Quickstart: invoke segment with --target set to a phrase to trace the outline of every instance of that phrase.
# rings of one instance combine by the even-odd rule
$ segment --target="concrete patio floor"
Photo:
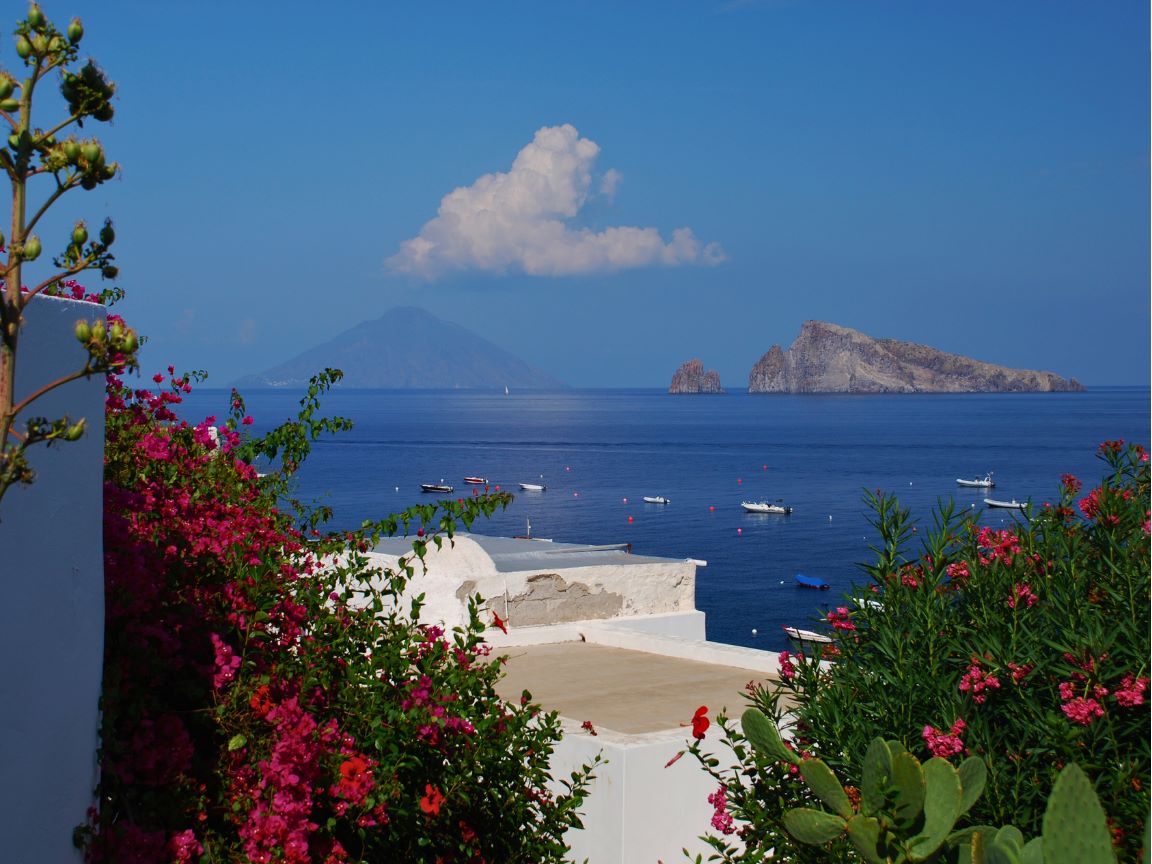
[[[688,724],[699,705],[707,705],[710,718],[723,711],[729,716],[740,716],[746,705],[744,694],[748,682],[766,680],[763,672],[581,642],[564,642],[497,649],[507,656],[506,675],[497,688],[503,698],[517,701],[525,688],[545,708],[577,722],[591,721],[594,727],[626,734],[642,734],[672,729]]]

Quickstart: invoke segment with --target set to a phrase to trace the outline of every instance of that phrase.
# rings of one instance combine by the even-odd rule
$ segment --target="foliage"
[[[831,810],[797,807],[784,813],[784,828],[798,843],[819,846],[847,840],[858,856],[871,864],[911,864],[915,862],[955,862],[959,864],[1112,864],[1116,861],[1104,813],[1090,782],[1074,762],[1061,771],[1044,812],[1043,835],[1028,841],[1015,826],[976,826],[957,830],[957,822],[977,802],[986,787],[987,773],[983,759],[971,755],[956,768],[939,756],[922,763],[898,742],[875,738],[860,764],[861,789],[843,787],[831,769],[818,757],[799,757],[785,746],[775,725],[757,708],[748,708],[742,719],[743,733],[756,750],[766,756],[797,766],[810,794]]]
[[[133,390],[110,378],[107,416],[105,550],[107,621],[99,809],[77,836],[90,862],[560,861],[566,853],[562,833],[575,824],[591,771],[587,766],[562,783],[550,779],[547,761],[560,734],[559,719],[524,697],[511,705],[495,694],[501,664],[489,660],[479,597],[470,602],[470,624],[449,632],[419,621],[420,599],[402,602],[401,595],[428,547],[451,539],[455,526],[507,504],[506,495],[415,508],[353,533],[330,536],[299,528],[277,505],[309,443],[326,428],[343,428],[347,420],[315,421],[316,398],[340,373],[330,370],[314,379],[299,418],[260,440],[244,443],[239,430],[251,421],[235,395],[229,421],[217,430],[213,417],[194,427],[178,420],[171,409],[191,387],[191,378],[170,372],[165,390]],[[415,532],[414,549],[400,573],[374,570],[365,554],[381,533]],[[262,479],[241,457],[279,452],[283,470]]]
[[[1100,485],[1083,496],[1077,478],[1062,477],[1059,503],[1028,508],[1011,528],[996,531],[957,516],[949,503],[937,509],[934,528],[921,534],[893,497],[877,492],[867,496],[880,537],[875,563],[864,567],[869,579],[845,605],[826,615],[835,643],[811,656],[780,653],[779,681],[753,688],[750,703],[791,735],[788,745],[804,757],[816,756],[851,789],[862,789],[864,777],[856,759],[878,737],[893,741],[918,760],[978,755],[986,766],[988,783],[968,815],[975,824],[1014,825],[1029,836],[1041,835],[1049,793],[1065,764],[1082,767],[1100,800],[1120,859],[1133,860],[1145,838],[1149,805],[1149,473],[1148,456],[1141,447],[1106,441],[1098,452],[1108,470]],[[741,731],[721,717],[724,737],[734,748],[739,765],[726,769],[704,763],[720,784],[743,844],[718,836],[707,838],[721,861],[760,861],[771,847],[793,861],[860,860],[844,840],[831,860],[826,850],[797,844],[787,828],[786,813],[817,801],[797,765],[751,748]],[[907,555],[915,539],[920,541],[918,555]]]
[[[75,335],[86,356],[75,371],[42,384],[18,401],[15,396],[17,357],[25,307],[42,293],[102,302],[119,298],[118,288],[90,296],[72,278],[81,272],[95,270],[110,281],[119,274],[109,250],[116,237],[110,220],[91,238],[84,220],[76,223],[66,239],[62,252],[51,260],[51,273],[33,287],[24,286],[24,267],[40,258],[43,244],[34,231],[40,221],[62,196],[78,188],[90,190],[116,176],[118,164],[108,163],[98,138],[80,139],[74,130],[65,138],[60,137],[72,127],[82,128],[86,119],[104,123],[112,119],[114,86],[91,60],[79,67],[78,47],[85,30],[77,17],[61,32],[34,2],[15,30],[15,51],[27,74],[21,81],[6,71],[0,71],[0,118],[8,124],[6,148],[0,148],[0,163],[11,184],[12,202],[6,261],[0,268],[0,500],[12,485],[33,483],[34,473],[25,455],[30,446],[77,440],[84,432],[85,420],[28,416],[21,431],[15,428],[16,421],[44,394],[77,379],[136,367],[137,334],[117,315],[77,321]],[[49,77],[58,77],[64,117],[45,127],[34,113],[36,88]],[[38,206],[29,203],[29,182],[38,177],[49,177],[54,181]],[[5,237],[0,231],[0,252],[4,251]]]

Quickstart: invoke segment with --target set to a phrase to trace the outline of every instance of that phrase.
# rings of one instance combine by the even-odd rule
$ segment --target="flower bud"
[[[32,37],[31,43],[36,54],[42,56],[46,53],[48,45],[47,41],[44,36],[37,34]]]
[[[26,239],[23,248],[23,259],[27,261],[32,261],[39,257],[41,250],[41,244],[39,239],[35,234]]]
[[[123,323],[119,320],[114,320],[108,329],[109,337],[113,343],[117,343],[123,338],[125,330]]]
[[[111,280],[116,279],[119,272],[118,267],[112,265],[108,265],[102,268],[101,274],[104,279]]]
[[[33,3],[30,6],[27,17],[27,20],[30,26],[37,29],[43,26],[45,21],[45,17],[41,9],[38,4]]]
[[[82,437],[85,429],[85,420],[82,418],[76,423],[69,426],[64,433],[64,440],[73,442]]]
[[[84,320],[79,320],[76,324],[74,332],[77,340],[82,344],[86,344],[91,340],[92,334],[92,329],[90,323]]]
[[[80,18],[74,16],[69,25],[67,31],[67,36],[70,42],[74,45],[80,42],[84,34],[82,23]]]
[[[98,319],[91,324],[91,331],[92,339],[97,342],[102,342],[105,340],[106,332],[106,323],[102,320]]]
[[[111,220],[106,220],[99,233],[100,242],[105,246],[111,246],[115,240],[115,232],[114,232]]]
[[[59,52],[64,46],[64,40],[58,36],[52,36],[48,43],[48,48],[49,52],[54,53]]]
[[[0,74],[0,99],[8,99],[14,91],[15,87],[15,81],[10,77],[4,74]]]
[[[111,103],[105,102],[92,112],[92,117],[99,122],[106,122],[112,119],[114,112],[114,108]]]
[[[24,36],[17,36],[15,47],[17,55],[22,59],[25,59],[29,57],[32,51],[32,45]]]
[[[138,336],[133,329],[129,328],[124,337],[122,345],[122,351],[126,354],[133,354],[139,346]]]
[[[81,156],[81,145],[74,139],[68,139],[62,144],[65,157],[70,164],[76,164]]]
[[[0,101],[0,110],[10,113],[16,112],[20,106],[19,100],[12,98],[6,98]]]
[[[85,222],[82,220],[77,222],[72,233],[71,238],[74,245],[82,247],[87,242],[88,234]]]
[[[84,159],[90,164],[95,165],[102,159],[102,149],[98,141],[90,141],[84,143],[81,147],[81,153]]]

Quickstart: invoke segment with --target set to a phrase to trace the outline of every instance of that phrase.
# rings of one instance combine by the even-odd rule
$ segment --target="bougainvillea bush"
[[[1143,447],[1108,441],[1098,451],[1106,471],[1100,484],[1086,491],[1077,477],[1063,476],[1057,500],[1024,510],[1009,528],[982,527],[945,505],[938,509],[933,530],[920,532],[894,498],[878,492],[867,496],[881,540],[863,586],[826,616],[834,644],[809,655],[781,652],[778,684],[752,688],[750,702],[794,737],[791,746],[826,763],[846,782],[849,797],[861,786],[860,759],[877,736],[897,741],[919,759],[981,757],[987,768],[986,790],[967,815],[967,824],[1014,825],[1028,836],[1040,836],[1046,803],[1061,768],[1074,762],[1085,772],[1101,801],[1120,861],[1135,860],[1146,837],[1149,808],[1149,463]],[[719,861],[760,861],[770,848],[789,862],[860,860],[844,837],[822,848],[797,844],[784,827],[784,812],[816,803],[794,764],[774,760],[748,746],[737,726],[722,718],[723,731],[740,763],[728,769],[704,762],[717,781],[724,819],[712,820],[718,833],[709,839]]]
[[[507,502],[500,496],[412,509],[351,534],[322,535],[316,526],[322,515],[283,506],[290,490],[287,480],[319,433],[346,427],[347,421],[314,419],[317,395],[339,375],[330,371],[315,379],[298,418],[260,439],[244,439],[244,403],[234,395],[230,419],[216,427],[212,417],[195,427],[179,420],[172,409],[193,382],[168,370],[155,392],[110,379],[107,406],[105,549],[107,621],[99,806],[76,836],[90,862],[536,862],[564,860],[564,830],[579,824],[577,812],[591,774],[588,767],[559,782],[548,774],[548,759],[560,734],[558,719],[525,698],[509,705],[494,692],[502,667],[489,659],[480,607],[473,599],[470,626],[449,632],[419,620],[419,602],[401,605],[397,597],[418,571],[427,544],[448,542],[457,521],[463,525]],[[399,572],[373,572],[363,554],[380,532],[416,534],[411,561]],[[281,470],[261,478],[249,463],[257,453],[275,459]]]

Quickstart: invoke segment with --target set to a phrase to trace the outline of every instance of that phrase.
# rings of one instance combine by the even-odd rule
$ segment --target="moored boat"
[[[421,491],[427,493],[451,493],[455,490],[451,485],[441,484],[421,484]]]
[[[802,645],[805,643],[826,645],[832,644],[833,640],[830,636],[812,631],[784,625],[783,629],[788,636]]]
[[[746,512],[755,513],[764,513],[784,515],[788,515],[793,512],[793,508],[779,504],[775,504],[764,501],[754,502],[745,501],[740,504]]]
[[[547,487],[543,484],[520,483],[519,488],[524,491],[545,491]]]
[[[982,488],[991,488],[996,485],[991,475],[991,471],[981,479],[969,479],[957,478],[956,483],[961,486],[965,487]]]
[[[468,476],[463,478],[463,483],[475,485],[487,485],[488,481],[486,478],[477,476]]]
[[[984,498],[984,503],[990,508],[1018,509],[1022,510],[1026,507],[1026,502],[1019,502],[1014,499],[1007,501],[988,498]]]
[[[669,504],[671,500],[663,496],[644,496],[642,500],[646,503],[657,504]]]
[[[806,575],[801,573],[797,573],[794,578],[797,585],[801,587],[823,590],[828,590],[831,586],[821,578]]]

